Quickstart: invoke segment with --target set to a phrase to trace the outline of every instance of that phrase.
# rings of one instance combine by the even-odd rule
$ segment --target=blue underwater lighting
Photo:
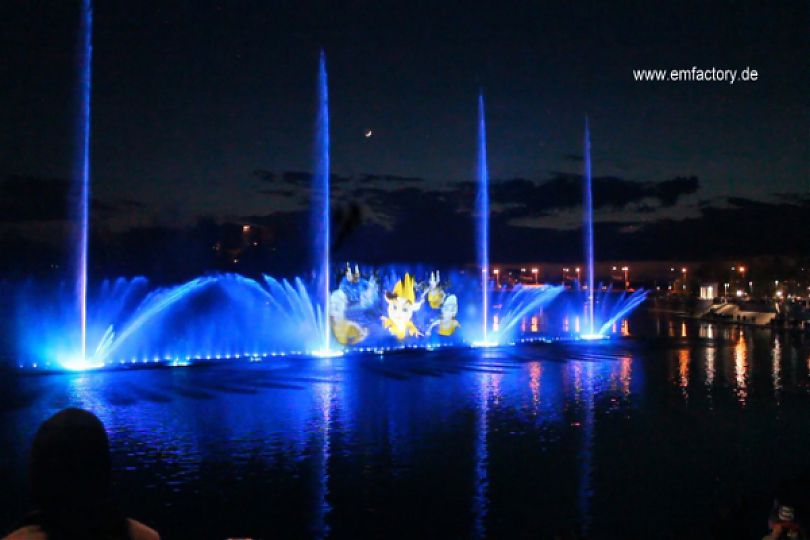
[[[477,257],[475,270],[427,265],[369,265],[332,261],[330,253],[330,161],[328,91],[325,54],[321,51],[318,73],[312,220],[313,271],[309,276],[283,280],[267,275],[255,279],[236,274],[205,275],[177,285],[157,288],[141,277],[104,280],[94,287],[87,283],[89,172],[90,80],[92,8],[89,0],[84,0],[82,21],[84,54],[80,55],[82,97],[81,120],[81,237],[76,241],[80,313],[76,312],[77,289],[71,285],[50,286],[30,281],[15,289],[16,363],[25,369],[84,370],[108,367],[188,366],[198,362],[233,361],[252,363],[301,356],[331,358],[347,354],[383,355],[416,349],[432,351],[453,347],[493,347],[563,339],[592,340],[604,337],[646,298],[645,291],[595,294],[593,264],[593,221],[590,164],[590,141],[587,122],[585,132],[584,226],[589,286],[571,291],[560,285],[516,285],[503,288],[489,279],[489,183],[484,97],[478,94],[477,129],[477,194],[474,221]]]

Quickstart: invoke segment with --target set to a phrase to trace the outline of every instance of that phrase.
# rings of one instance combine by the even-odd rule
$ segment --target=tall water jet
[[[315,169],[312,182],[313,204],[312,208],[313,232],[313,254],[319,288],[317,296],[321,296],[321,304],[323,308],[323,323],[321,352],[328,354],[330,349],[329,301],[330,293],[330,155],[328,88],[325,53],[321,49],[319,65],[317,113],[315,133]]]
[[[583,203],[584,209],[584,239],[586,260],[587,290],[586,310],[588,318],[585,322],[587,333],[592,336],[595,332],[594,311],[595,292],[594,287],[594,260],[593,227],[592,178],[591,173],[590,140],[588,117],[585,121],[584,144],[584,166],[583,187],[584,199]]]
[[[480,92],[478,102],[478,149],[477,164],[478,190],[476,203],[478,247],[478,265],[481,271],[482,311],[482,330],[481,339],[484,344],[488,344],[489,290],[488,292],[489,272],[489,181],[487,161],[485,110],[483,92]]]
[[[92,77],[92,25],[93,21],[92,0],[83,0],[81,5],[78,58],[79,78],[79,105],[77,158],[75,178],[79,184],[78,221],[78,250],[76,262],[76,285],[80,325],[80,362],[86,361],[87,343],[87,296],[89,232],[90,168],[90,136]]]

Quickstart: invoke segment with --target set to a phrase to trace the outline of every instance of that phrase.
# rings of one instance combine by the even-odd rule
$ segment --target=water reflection
[[[715,365],[716,351],[713,346],[708,346],[705,350],[705,377],[706,385],[710,396],[711,394],[711,386],[713,385],[715,376]]]
[[[579,457],[580,464],[578,498],[578,507],[581,523],[581,534],[586,537],[590,528],[593,463],[593,454],[595,413],[594,408],[595,398],[594,375],[594,363],[574,361],[570,363],[574,384],[574,398],[581,411],[582,420],[573,422],[575,426],[581,428],[581,435],[582,439]]]
[[[632,358],[628,356],[623,356],[620,361],[620,377],[622,393],[625,397],[629,397],[631,389],[632,369]]]
[[[551,537],[566,526],[590,537],[642,537],[651,525],[675,530],[685,511],[712,512],[717,482],[707,470],[717,470],[745,444],[747,466],[736,471],[736,488],[748,480],[758,489],[783,457],[774,447],[810,446],[810,434],[792,429],[796,422],[772,422],[774,405],[785,418],[800,419],[810,404],[810,353],[807,342],[792,336],[686,322],[686,339],[681,322],[660,318],[632,324],[637,340],[612,339],[602,344],[555,344],[500,350],[473,350],[263,363],[241,367],[169,369],[0,379],[1,432],[12,468],[24,471],[26,449],[39,421],[61,408],[75,404],[95,411],[108,426],[120,485],[128,507],[171,537],[272,536],[282,529],[293,537],[509,537]],[[14,473],[0,498],[0,527],[9,524],[25,512],[24,473]],[[678,339],[644,341],[659,325]],[[700,500],[683,503],[683,485]],[[696,447],[691,458],[678,451],[685,443]]]
[[[734,360],[734,369],[736,385],[736,391],[739,404],[745,407],[748,396],[748,347],[743,330],[741,328],[735,345],[733,354]]]
[[[320,454],[316,463],[318,471],[315,504],[315,519],[313,525],[313,536],[320,538],[327,538],[329,531],[327,516],[331,509],[329,501],[329,465],[331,449],[330,436],[332,429],[332,419],[338,412],[339,408],[336,385],[330,382],[323,382],[315,384],[315,391],[319,402],[316,409],[320,411],[320,427],[315,433],[320,436]]]
[[[540,363],[535,361],[529,364],[530,380],[530,384],[529,382],[532,398],[532,402],[535,415],[538,411],[540,402],[540,382],[542,374],[542,367]]]
[[[775,397],[778,399],[782,388],[782,351],[781,342],[777,334],[774,338],[773,347],[771,353],[772,366],[771,371],[772,378]]]
[[[473,502],[473,513],[475,517],[474,532],[476,538],[483,538],[487,535],[485,522],[488,511],[488,486],[489,482],[488,475],[489,449],[488,445],[489,425],[489,413],[492,406],[496,405],[500,398],[500,374],[485,373],[480,376],[479,408],[475,456],[475,470],[476,474],[475,483],[475,498]]]
[[[679,385],[681,389],[682,395],[685,401],[688,401],[689,396],[688,392],[689,388],[690,360],[690,353],[688,348],[681,348],[678,353],[679,377]]]

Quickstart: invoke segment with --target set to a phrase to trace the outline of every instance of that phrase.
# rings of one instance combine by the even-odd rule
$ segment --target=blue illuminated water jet
[[[564,287],[544,285],[537,287],[518,285],[511,290],[501,290],[495,295],[493,313],[497,316],[498,326],[490,335],[489,343],[496,344],[507,344],[514,343],[519,336],[519,325],[527,319],[540,313],[563,292]]]
[[[322,49],[320,55],[318,77],[318,89],[317,114],[315,132],[315,172],[313,176],[313,253],[317,278],[319,282],[320,296],[324,313],[323,326],[320,330],[323,340],[320,352],[324,355],[330,355],[331,332],[329,325],[330,269],[330,148],[329,121],[328,88],[325,53]]]
[[[481,274],[481,287],[482,295],[481,299],[482,325],[481,344],[486,345],[490,343],[488,336],[489,299],[489,177],[487,160],[485,109],[483,92],[480,92],[478,98],[478,139],[477,168],[478,190],[476,203],[478,263]]]
[[[588,118],[586,116],[584,131],[583,217],[583,234],[586,263],[585,322],[585,329],[579,334],[579,338],[585,340],[599,340],[607,336],[610,329],[615,322],[626,316],[646,299],[647,292],[641,289],[630,294],[626,290],[616,299],[611,296],[609,290],[604,294],[597,295],[594,274],[594,259],[593,203],[592,188],[591,152],[591,144]],[[601,303],[597,321],[596,303]]]
[[[79,310],[80,342],[79,346],[80,354],[78,361],[82,362],[87,360],[87,296],[89,233],[90,167],[90,135],[92,83],[92,37],[93,13],[91,0],[82,0],[79,35],[80,40],[78,53],[79,81],[78,152],[76,179],[80,183],[78,209],[78,244],[76,270],[77,301]]]
[[[594,305],[595,296],[594,285],[594,256],[593,233],[593,211],[590,143],[589,123],[586,116],[585,122],[584,143],[584,174],[583,178],[584,208],[584,237],[586,261],[587,291],[587,315],[586,325],[588,330],[586,335],[595,336]]]

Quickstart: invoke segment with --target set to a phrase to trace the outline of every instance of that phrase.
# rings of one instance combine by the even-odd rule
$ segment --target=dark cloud
[[[413,183],[425,182],[423,178],[392,175],[363,174],[359,176],[358,182],[363,183],[386,183],[390,184]]]
[[[783,255],[801,255],[810,252],[810,237],[803,229],[806,217],[810,212],[810,197],[797,196],[793,202],[766,202],[740,198],[718,199],[702,207],[697,216],[682,219],[632,220],[601,222],[595,224],[596,257],[622,258],[630,260],[685,259],[716,259],[778,254]],[[475,226],[470,212],[460,209],[471,202],[453,201],[449,193],[423,192],[413,187],[399,190],[376,190],[368,200],[385,206],[392,223],[386,228],[361,213],[336,212],[335,230],[343,230],[335,258],[376,263],[396,261],[458,264],[474,260]],[[582,257],[582,232],[580,228],[562,229],[516,225],[501,215],[493,215],[491,223],[491,252],[494,261],[523,261],[532,259],[574,261]],[[306,223],[307,212],[246,218],[251,222],[273,224],[278,227],[291,223]],[[340,227],[341,220],[351,224],[347,227]]]
[[[699,216],[679,220],[664,219],[642,224],[633,234],[620,234],[619,229],[627,224],[607,224],[603,226],[604,249],[618,252],[616,256],[653,259],[671,257],[714,259],[725,257],[737,257],[780,254],[785,255],[804,255],[810,252],[810,235],[806,234],[806,219],[810,212],[810,196],[796,196],[791,203],[780,199],[774,202],[759,201],[738,197],[729,197],[701,207]]]
[[[362,174],[355,177],[333,176],[333,194],[345,203],[352,202],[369,206],[376,214],[398,219],[397,214],[406,214],[425,206],[443,206],[443,211],[458,211],[471,208],[471,203],[477,192],[477,183],[469,180],[457,181],[444,188],[427,188],[423,178],[391,175]],[[582,205],[583,176],[577,174],[554,172],[551,177],[540,181],[524,178],[492,180],[490,193],[494,211],[502,218],[511,219],[546,216],[557,211],[574,209]],[[630,180],[613,176],[593,177],[593,200],[595,210],[632,208],[641,213],[653,213],[656,209],[673,207],[684,196],[696,193],[701,185],[696,177],[678,177],[660,182]],[[287,171],[280,173],[256,171],[256,175],[266,182],[275,183],[278,187],[259,189],[259,193],[292,197],[297,194],[305,196],[309,191],[313,176],[306,172]]]
[[[699,182],[696,176],[690,177],[678,177],[655,184],[652,189],[654,193],[654,197],[658,199],[663,207],[672,207],[677,203],[680,197],[693,194],[697,192],[699,188]]]
[[[572,209],[582,205],[583,195],[583,179],[581,175],[557,172],[551,179],[539,182],[520,178],[493,182],[491,190],[491,199],[506,206],[504,214],[511,218],[543,216],[554,210]],[[654,209],[648,201],[657,202],[660,207],[670,207],[676,204],[681,197],[696,193],[700,187],[697,177],[679,177],[661,182],[637,181],[610,176],[592,178],[593,202],[595,210],[606,209],[623,209],[639,204],[645,213]]]
[[[304,171],[283,171],[279,173],[258,169],[253,172],[253,176],[257,177],[262,182],[281,184],[300,188],[309,189],[312,183],[312,173]],[[330,184],[335,185],[348,183],[352,180],[350,177],[342,176],[333,173],[330,176]]]

